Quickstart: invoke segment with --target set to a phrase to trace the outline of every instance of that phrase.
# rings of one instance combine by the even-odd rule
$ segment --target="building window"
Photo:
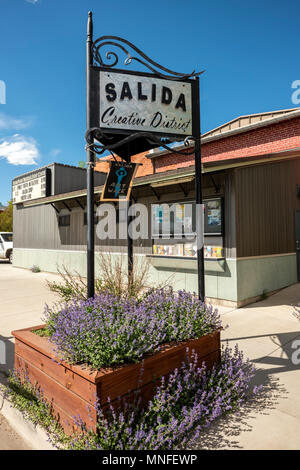
[[[174,203],[152,204],[152,238],[162,237],[179,238],[185,236],[196,236],[196,212],[195,214],[196,207],[194,202],[184,203]]]
[[[204,235],[212,235],[223,236],[223,203],[222,198],[213,198],[211,199],[207,199],[203,201],[205,206],[204,223]]]
[[[85,211],[84,216],[84,226],[88,225],[87,224],[87,214]],[[94,213],[94,224],[97,224],[98,222],[98,215],[97,217],[96,213]]]
[[[59,216],[58,225],[61,227],[65,227],[70,226],[70,215],[61,215],[63,216]]]
[[[167,256],[197,257],[196,220],[196,203],[192,201],[185,203],[174,203],[152,204],[151,213],[152,252],[154,255]],[[204,208],[204,233],[205,237],[204,252],[204,258],[223,258],[224,254],[223,243],[223,199],[220,197],[216,198],[211,198],[203,200]]]
[[[193,257],[197,255],[196,236],[196,207],[195,202],[191,201],[186,203],[175,203],[153,204],[151,210],[151,218],[152,222],[151,226],[153,243],[153,254],[163,256],[182,256]]]

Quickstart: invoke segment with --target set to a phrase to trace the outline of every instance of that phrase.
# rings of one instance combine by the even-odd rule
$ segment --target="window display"
[[[180,202],[176,203],[152,204],[152,237],[168,237],[174,238],[191,237],[195,237],[195,203],[193,202],[183,203]]]
[[[175,256],[193,258],[197,258],[196,229],[196,207],[194,202],[182,203],[174,203],[152,204],[152,236],[153,242],[152,251],[153,255],[164,256]],[[224,250],[222,246],[223,226],[223,202],[221,197],[204,200],[204,236],[205,234],[204,258],[224,258]]]
[[[223,217],[222,198],[217,198],[204,201],[205,206],[204,223],[204,235],[222,235],[223,231]]]
[[[174,256],[193,257],[197,257],[197,244],[186,243],[184,244],[162,245],[158,245],[154,244],[152,251],[153,255],[166,256]],[[204,247],[204,258],[224,258],[224,251],[222,246],[214,246],[208,245]]]
[[[174,244],[172,245],[153,245],[153,254],[157,255],[166,256],[184,256],[184,244]]]
[[[219,246],[214,246],[206,245],[208,246],[204,246],[204,258],[223,258],[224,256],[223,247]]]

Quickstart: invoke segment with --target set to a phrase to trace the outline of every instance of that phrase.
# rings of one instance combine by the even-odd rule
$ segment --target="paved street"
[[[200,447],[215,449],[229,448],[252,449],[300,449],[300,398],[299,393],[300,367],[291,363],[292,343],[296,338],[300,339],[300,323],[292,316],[293,304],[300,303],[300,283],[288,288],[265,300],[237,310],[221,309],[223,324],[230,326],[222,334],[222,341],[228,340],[231,347],[238,343],[246,357],[250,357],[259,369],[255,382],[264,384],[265,390],[261,396],[248,404],[239,416],[226,417],[214,425],[201,440]],[[56,298],[46,287],[46,279],[53,279],[58,277],[52,274],[40,273],[34,274],[29,271],[15,268],[4,262],[0,262],[0,338],[7,343],[7,366],[0,366],[0,380],[5,381],[4,372],[13,366],[13,339],[10,334],[12,330],[40,323],[45,302],[52,304]],[[0,423],[0,448],[25,448],[26,444],[19,440],[15,433],[3,419]],[[198,441],[195,446],[199,446]],[[11,438],[7,439],[8,434]]]

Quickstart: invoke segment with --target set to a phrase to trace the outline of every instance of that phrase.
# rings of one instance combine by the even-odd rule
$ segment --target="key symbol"
[[[115,197],[117,197],[121,189],[121,182],[123,178],[127,175],[127,172],[124,167],[121,167],[120,169],[116,171],[116,174],[118,178],[115,188]]]

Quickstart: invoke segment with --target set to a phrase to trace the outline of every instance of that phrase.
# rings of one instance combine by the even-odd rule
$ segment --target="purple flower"
[[[202,431],[210,426],[212,422],[222,415],[238,408],[253,391],[251,384],[254,373],[254,368],[249,361],[245,361],[242,354],[236,347],[234,351],[227,348],[222,353],[221,363],[208,372],[205,363],[200,369],[197,365],[197,359],[194,355],[171,374],[167,380],[163,379],[157,389],[154,397],[143,410],[128,403],[126,408],[115,410],[111,407],[110,413],[104,416],[100,404],[96,403],[99,421],[97,434],[80,435],[81,449],[107,450],[166,450],[189,445],[189,440],[199,437]]]
[[[172,288],[155,290],[138,300],[118,297],[111,294],[101,294],[86,301],[78,301],[74,300],[60,308],[50,309],[46,306],[45,315],[48,328],[51,335],[50,340],[57,346],[57,353],[60,359],[73,363],[86,363],[97,369],[102,367],[133,362],[139,362],[145,354],[159,351],[162,344],[174,341],[178,342],[202,336],[221,328],[220,318],[217,311],[200,301],[195,295],[182,291],[175,293]]]

